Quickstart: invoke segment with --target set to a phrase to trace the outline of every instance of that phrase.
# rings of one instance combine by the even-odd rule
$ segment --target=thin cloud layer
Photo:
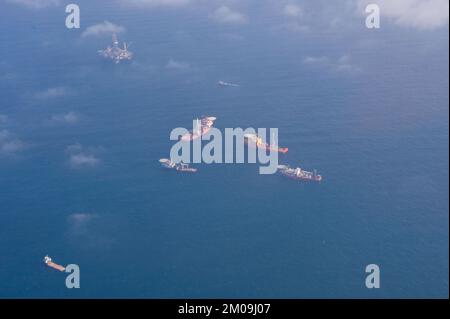
[[[68,124],[72,125],[78,123],[79,119],[79,118],[78,114],[72,111],[69,112],[64,114],[60,114],[54,115],[50,118],[50,122],[56,124]]]
[[[318,67],[328,69],[326,70],[337,72],[345,72],[355,74],[359,73],[362,69],[351,62],[351,57],[348,55],[343,55],[336,59],[331,58],[327,56],[308,56],[303,59],[303,64],[305,65]]]
[[[94,151],[91,149],[87,149],[80,144],[75,144],[67,147],[66,152],[69,156],[69,163],[71,167],[75,169],[82,168],[92,168],[98,166],[102,161],[94,155]]]
[[[211,19],[218,23],[225,24],[244,24],[248,22],[248,17],[245,15],[237,11],[233,11],[233,10],[226,6],[222,6],[218,8],[210,15]]]
[[[60,0],[7,0],[7,2],[13,3],[25,6],[29,8],[35,9],[39,9],[44,8],[51,6],[56,6],[60,4]]]
[[[1,114],[0,115],[0,125],[5,124],[9,121],[9,119],[7,115]]]
[[[372,3],[378,4],[380,8],[380,15],[382,20],[385,16],[396,24],[405,27],[411,27],[419,29],[430,30],[442,27],[447,26],[449,22],[449,0],[364,0],[358,0],[358,9],[362,14],[367,4]]]
[[[323,65],[329,63],[329,58],[325,56],[308,56],[303,59],[303,63],[309,65]]]
[[[190,69],[190,64],[186,62],[173,60],[174,59],[170,59],[166,65],[167,70],[168,69],[175,70],[186,70]]]
[[[75,168],[86,167],[93,167],[98,165],[100,161],[99,159],[92,155],[81,153],[77,154],[72,154],[70,157],[70,162],[71,166]]]
[[[103,21],[105,22],[100,23],[87,27],[85,31],[81,34],[81,37],[87,37],[92,36],[97,37],[106,35],[110,35],[114,33],[121,33],[125,31],[125,29],[123,26],[117,25],[108,21]]]
[[[299,33],[305,33],[310,31],[307,18],[310,12],[307,14],[304,12],[308,11],[302,6],[292,1],[287,3],[283,5],[282,3],[269,1],[269,3],[274,3],[271,10],[281,15],[281,19],[280,24],[276,24],[271,27],[272,30],[279,31],[285,31]]]
[[[0,156],[4,156],[13,155],[21,151],[25,148],[25,144],[19,139],[14,136],[9,130],[3,129],[4,130],[0,130]]]
[[[184,6],[189,4],[193,1],[191,0],[119,0],[123,3],[129,5],[141,6],[154,7],[179,7]]]
[[[290,17],[299,17],[302,15],[303,11],[301,7],[299,5],[290,3],[292,4],[286,4],[283,9],[283,14]]]
[[[35,93],[34,97],[37,99],[47,99],[61,97],[65,96],[69,93],[69,89],[68,89],[65,87],[53,87],[42,91]]]
[[[76,213],[69,215],[67,219],[69,226],[69,230],[71,234],[76,235],[80,235],[86,233],[89,223],[95,218],[97,218],[97,215],[88,213]]]

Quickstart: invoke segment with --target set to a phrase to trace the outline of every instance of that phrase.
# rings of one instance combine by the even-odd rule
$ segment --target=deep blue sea
[[[304,4],[303,27],[294,27],[282,13],[282,1],[198,2],[162,7],[122,1],[76,1],[81,9],[81,29],[65,28],[65,1],[43,8],[1,0],[0,9],[0,298],[123,298],[400,298],[417,297],[448,298],[449,284],[449,25],[431,30],[402,26],[385,19],[380,30],[365,29],[364,18],[347,7],[322,1]],[[256,164],[200,164],[198,174],[179,174],[161,169],[157,160],[170,154],[169,132],[176,127],[191,127],[193,119],[204,114],[217,117],[216,128],[279,128],[279,145],[289,147],[289,153],[280,156],[280,163],[316,170],[324,177],[322,183],[303,183],[276,175],[259,175]],[[106,21],[114,24],[120,41],[132,42],[133,61],[116,64],[101,58],[97,52],[111,43],[111,30],[87,28]],[[42,260],[47,253],[58,263],[80,265],[81,289],[66,289],[65,275],[46,267]],[[365,266],[374,263],[381,269],[381,289],[365,288]],[[211,13],[223,3],[245,15],[224,22]],[[218,87],[219,80],[235,83],[240,87]],[[330,23],[329,10],[339,9]]]

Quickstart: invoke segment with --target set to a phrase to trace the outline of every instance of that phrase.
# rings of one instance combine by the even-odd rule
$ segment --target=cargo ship
[[[216,122],[216,117],[207,117],[205,116],[200,119],[196,119],[196,124],[194,130],[182,136],[181,139],[183,141],[191,141],[196,139],[209,132],[214,124],[215,120]]]
[[[55,263],[52,260],[47,254],[44,258],[44,261],[46,265],[50,267],[62,272],[66,271],[65,270],[65,267]]]
[[[189,167],[189,165],[184,163],[180,163],[178,164],[168,159],[167,159],[164,158],[159,160],[163,168],[176,170],[177,171],[184,172],[193,173],[197,172],[197,169]]]
[[[265,150],[278,152],[283,154],[288,152],[288,148],[284,147],[279,147],[276,145],[270,145],[266,143],[263,142],[262,138],[255,134],[245,134],[244,136],[244,140],[246,144],[253,147],[260,148]]]
[[[314,170],[314,172],[305,171],[298,167],[299,168],[291,168],[287,165],[278,165],[278,170],[282,175],[298,180],[312,181],[319,182],[322,180],[322,176],[320,175]]]

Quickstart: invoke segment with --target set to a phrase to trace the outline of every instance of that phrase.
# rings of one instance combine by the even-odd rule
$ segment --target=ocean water
[[[367,298],[448,297],[449,225],[448,26],[433,30],[417,30],[385,22],[380,30],[366,30],[362,18],[342,9],[341,25],[331,27],[326,18],[326,1],[309,6],[314,20],[308,30],[291,30],[273,2],[258,7],[254,1],[235,6],[249,17],[246,23],[231,26],[214,22],[211,13],[220,3],[195,3],[182,8],[138,7],[118,1],[78,1],[81,8],[81,30],[66,30],[64,5],[39,9],[1,1],[0,12],[0,156],[0,298],[107,298]],[[217,116],[216,127],[278,127],[280,144],[290,148],[279,162],[318,171],[325,179],[319,184],[300,183],[277,175],[258,175],[258,165],[244,164],[197,165],[198,174],[187,175],[161,170],[157,159],[169,156],[171,129],[192,126],[192,119],[205,114]],[[109,45],[111,33],[83,37],[86,27],[106,21],[125,27],[118,40],[132,42],[133,61],[116,65],[99,57],[96,51]],[[47,253],[60,264],[78,264],[81,271],[81,289],[66,289],[64,282],[66,275],[47,268],[41,260]],[[381,289],[365,288],[365,266],[374,263],[381,267]],[[217,80],[239,83],[240,87],[218,87]],[[89,164],[70,163],[74,155],[83,155]],[[167,67],[170,60],[178,62],[177,67]]]

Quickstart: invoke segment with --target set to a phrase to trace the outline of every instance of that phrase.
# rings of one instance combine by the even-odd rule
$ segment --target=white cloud
[[[101,160],[99,159],[93,154],[95,152],[91,149],[86,149],[80,144],[75,144],[67,147],[66,151],[69,155],[69,163],[72,168],[83,168],[94,167],[100,164]]]
[[[69,215],[67,219],[69,226],[69,230],[72,235],[81,235],[86,234],[87,231],[92,220],[98,217],[99,216],[95,214],[85,213],[76,213]]]
[[[283,12],[286,16],[295,17],[299,17],[301,16],[303,12],[301,7],[299,5],[293,4],[288,4],[283,7]]]
[[[25,6],[29,8],[37,9],[44,8],[46,7],[59,5],[60,1],[61,0],[6,0],[9,2],[19,4]]]
[[[4,130],[0,130],[0,156],[5,155],[5,156],[10,155],[12,155],[24,149],[25,148],[25,144],[19,139],[15,137],[14,136],[9,130],[3,129]]]
[[[219,23],[228,24],[243,24],[248,22],[248,17],[245,15],[239,12],[231,10],[228,6],[222,6],[218,8],[210,15],[210,18]]]
[[[87,167],[85,166],[91,167],[96,166],[100,161],[95,156],[82,153],[78,153],[80,154],[72,154],[70,158],[70,160],[71,166],[76,168],[81,167]]]
[[[343,72],[355,74],[361,71],[360,67],[354,65],[351,61],[351,57],[348,55],[343,55],[336,59],[325,56],[308,56],[303,59],[303,64],[311,66],[315,66],[325,68],[330,71],[339,72]]]
[[[67,95],[69,92],[69,90],[67,88],[63,87],[52,87],[54,88],[49,88],[43,91],[37,92],[34,96],[35,98],[40,99],[46,99],[60,97]]]
[[[71,111],[70,112],[63,114],[61,114],[53,115],[50,120],[53,123],[72,124],[76,124],[79,120],[79,117],[75,112]]]
[[[123,3],[126,4],[130,4],[138,6],[157,7],[179,7],[184,6],[192,2],[191,0],[119,0]]]
[[[355,65],[351,62],[351,57],[347,55],[343,55],[338,59],[336,64],[335,67],[337,71],[348,72],[353,73],[357,73],[361,71],[360,67],[359,67]]]
[[[105,236],[102,231],[98,229],[100,219],[102,218],[101,215],[94,213],[80,212],[72,214],[67,217],[67,237],[71,245],[78,247],[81,247],[90,251],[104,251],[112,248],[113,243],[115,242],[113,238]]]
[[[386,17],[394,22],[395,24],[407,27],[414,27],[420,29],[434,29],[448,25],[449,19],[449,0],[358,0],[358,11],[364,14],[364,10],[367,4],[372,3],[378,4],[380,8],[381,22],[383,24],[383,18]]]
[[[125,28],[122,26],[114,24],[108,21],[104,21],[104,22],[93,25],[86,28],[81,35],[83,37],[96,36],[96,37],[105,35],[109,35],[115,33],[120,33],[125,31]]]
[[[171,59],[170,59],[166,65],[167,70],[168,69],[179,70],[186,70],[190,68],[190,64],[186,62],[178,61]]]
[[[97,215],[86,213],[73,213],[75,214],[71,214],[68,218],[68,221],[73,225],[78,226],[82,224],[84,224],[92,220]]]
[[[310,31],[310,27],[303,21],[304,12],[303,8],[299,5],[294,3],[285,4],[281,11],[284,16],[286,16],[286,22],[274,27],[273,30],[285,30],[290,32],[303,33]]]
[[[71,153],[77,153],[82,151],[83,147],[82,145],[77,143],[78,144],[73,144],[66,147],[66,152]]]
[[[321,65],[325,64],[329,62],[329,58],[325,56],[318,56],[320,57],[312,56],[308,56],[304,58],[303,61],[304,64],[310,64],[308,65],[315,64],[321,64]]]
[[[91,220],[95,217],[95,215],[86,213],[74,213],[76,214],[71,214],[68,219],[69,221],[70,222],[74,224],[80,224],[85,223]]]

